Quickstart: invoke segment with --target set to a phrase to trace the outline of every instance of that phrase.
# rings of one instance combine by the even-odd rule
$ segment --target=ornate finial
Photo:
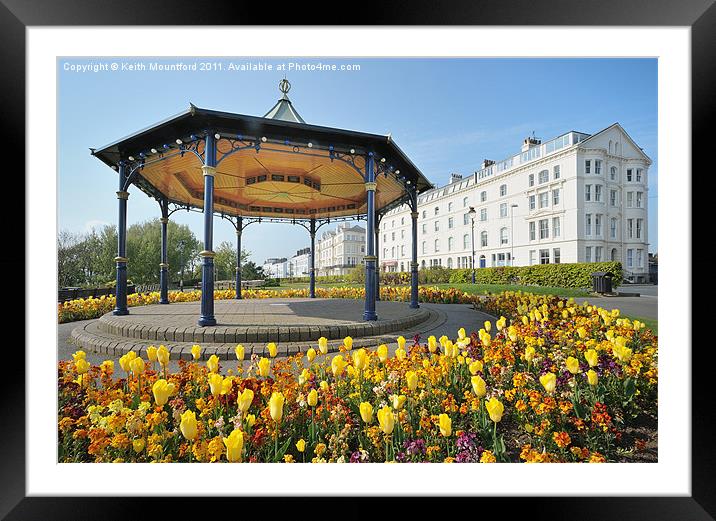
[[[289,91],[291,87],[291,85],[289,81],[285,78],[280,81],[279,86],[279,90],[286,96]]]

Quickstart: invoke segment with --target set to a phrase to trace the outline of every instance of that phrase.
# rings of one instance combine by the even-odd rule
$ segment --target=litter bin
[[[596,293],[604,294],[612,292],[612,274],[605,272],[592,272],[593,287],[593,291]]]

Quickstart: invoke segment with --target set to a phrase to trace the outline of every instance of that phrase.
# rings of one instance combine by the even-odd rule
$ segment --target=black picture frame
[[[95,0],[0,0],[0,54],[3,112],[1,123],[6,161],[5,180],[14,181],[13,194],[24,192],[25,128],[25,31],[28,26],[117,25],[239,25],[328,24],[379,25],[407,24],[605,26],[690,26],[692,43],[692,163],[707,165],[714,135],[712,122],[716,100],[716,7],[713,0],[599,0],[595,1],[557,0],[537,3],[527,0],[464,0],[448,4],[436,1],[414,0],[408,3],[363,2],[354,6],[350,15],[339,16],[337,3],[288,4],[283,7],[271,2],[257,3],[138,0],[109,1]],[[489,507],[497,507],[507,519],[514,517],[587,520],[594,519],[696,520],[716,518],[716,452],[710,424],[713,414],[711,363],[692,364],[692,495],[687,497],[476,498],[468,508],[477,508],[485,516]],[[173,511],[189,512],[197,498],[136,499],[132,498],[26,497],[25,490],[25,443],[25,392],[24,370],[6,365],[3,371],[0,440],[0,519],[126,519],[158,515],[167,520]],[[282,507],[292,511],[317,512],[315,499],[297,497],[281,503],[265,497],[262,504],[250,505],[274,517]],[[24,228],[14,223],[17,236],[0,261],[8,274],[24,270]],[[339,516],[352,518],[377,515],[372,505],[368,510],[363,499],[341,499]],[[26,291],[17,276],[6,282],[13,297],[12,308],[5,311],[19,332],[20,301]],[[245,500],[208,498],[216,514],[233,510],[238,516],[249,516]],[[402,517],[422,510],[431,499],[424,497],[401,503]],[[453,499],[443,499],[451,515],[461,515]],[[685,339],[691,338],[692,324],[682,324]],[[199,507],[207,516],[207,500],[203,499]],[[32,316],[22,314],[26,327]],[[666,175],[691,175],[686,171]],[[17,216],[20,210],[5,210]]]

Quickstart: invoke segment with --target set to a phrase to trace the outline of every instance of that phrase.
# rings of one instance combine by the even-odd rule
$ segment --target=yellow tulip
[[[218,357],[214,354],[212,354],[207,361],[206,364],[210,372],[215,373],[217,373],[219,368],[219,361]]]
[[[496,397],[492,397],[491,399],[486,402],[486,408],[490,417],[493,422],[497,423],[501,421],[504,410],[504,406]]]
[[[597,373],[593,370],[591,369],[587,371],[587,377],[589,385],[594,386],[596,386],[598,382],[598,377]]]
[[[479,399],[486,395],[486,384],[482,377],[478,375],[474,375],[476,376],[472,376],[471,380],[473,391]]]
[[[550,372],[543,375],[539,378],[540,383],[542,384],[544,388],[549,394],[553,393],[556,387],[556,375]]]
[[[283,394],[280,392],[273,392],[271,397],[269,401],[269,406],[270,414],[273,420],[277,423],[281,421],[283,414],[283,407],[285,399]]]
[[[317,353],[315,349],[313,348],[309,348],[306,355],[309,363],[312,363],[315,358],[317,355]]]
[[[126,354],[119,358],[119,363],[121,367],[125,372],[125,373],[129,373],[131,370],[130,366],[131,360]]]
[[[588,363],[590,367],[594,367],[599,364],[598,363],[598,356],[597,352],[593,349],[588,349],[584,354],[585,359]]]
[[[407,398],[405,395],[392,395],[391,397],[393,408],[397,411],[401,410],[406,402]]]
[[[367,365],[367,354],[365,349],[362,348],[353,353],[353,364],[357,370],[362,371]]]
[[[135,376],[141,375],[145,369],[145,364],[143,359],[139,358],[134,358],[130,363],[130,368],[132,372]]]
[[[577,327],[577,332],[580,339],[584,339],[586,337],[587,333],[586,329],[583,327],[579,327],[578,329]]]
[[[400,360],[404,360],[407,356],[407,352],[403,348],[399,347],[396,351],[395,354],[397,359]]]
[[[77,374],[81,375],[86,373],[89,371],[90,365],[84,358],[78,358],[75,362],[75,367]]]
[[[237,403],[238,407],[242,414],[245,414],[249,409],[253,401],[254,397],[254,391],[246,387],[237,397]]]
[[[194,360],[198,360],[200,358],[201,354],[201,349],[200,345],[192,345],[191,352]]]
[[[579,361],[575,358],[571,356],[569,356],[566,360],[565,364],[569,372],[573,374],[577,374],[580,370]]]
[[[351,350],[352,349],[353,341],[352,337],[348,336],[346,337],[345,337],[343,341],[343,345],[349,350]]]
[[[307,399],[308,405],[314,408],[317,404],[318,396],[316,389],[312,389],[308,394]]]
[[[360,414],[363,421],[368,424],[372,422],[373,418],[373,409],[371,404],[367,402],[361,402],[359,406]]]
[[[242,344],[238,344],[234,349],[235,355],[238,361],[243,361],[245,357],[245,349],[243,345]]]
[[[484,323],[484,327],[485,331],[489,333],[491,330],[491,322],[489,321],[485,321]]]
[[[296,446],[297,450],[302,453],[305,451],[306,441],[302,438],[297,441]]]
[[[446,414],[439,414],[439,426],[441,435],[448,438],[452,434],[451,421],[450,417]]]
[[[223,437],[223,441],[226,447],[227,460],[230,462],[240,462],[242,457],[242,451],[244,442],[242,430],[234,429],[228,437]]]
[[[274,342],[270,342],[269,344],[268,342],[267,348],[269,352],[270,357],[275,357],[277,353],[277,346]]]
[[[527,364],[531,363],[536,353],[535,347],[531,346],[527,346],[525,350],[525,355],[524,353],[525,360],[529,363]]]
[[[310,379],[311,375],[310,371],[308,369],[304,368],[300,374],[299,377],[299,384],[302,385],[307,381]]]
[[[132,441],[132,445],[134,452],[138,454],[142,452],[145,446],[145,441],[142,437],[142,439],[136,439]]]
[[[323,391],[327,391],[329,388],[329,384],[327,383],[328,382],[324,380],[319,383],[320,387]]]
[[[346,368],[346,373],[347,373],[349,377],[353,378],[354,377],[356,373],[356,369],[351,365],[347,365]]]
[[[397,339],[398,348],[403,349],[405,348],[406,340],[403,336],[399,336]]]
[[[465,328],[460,328],[458,331],[458,337],[460,340],[464,340],[466,337],[466,333]]]
[[[182,434],[187,440],[191,441],[196,438],[198,433],[196,416],[194,411],[188,409],[183,413],[181,415],[180,430]]]
[[[437,350],[437,341],[435,336],[431,335],[428,339],[428,345],[429,351],[434,354]]]
[[[328,341],[326,337],[320,337],[318,341],[318,344],[320,353],[325,355],[328,351]]]
[[[391,409],[389,406],[385,406],[377,411],[377,416],[380,428],[383,432],[387,435],[391,434],[394,428],[394,424],[395,420]]]
[[[472,375],[475,375],[483,370],[483,365],[481,361],[477,360],[469,364],[469,370]]]
[[[228,376],[222,380],[221,393],[223,395],[229,394],[231,390],[233,383],[233,376]]]
[[[516,327],[511,325],[508,329],[508,336],[511,342],[516,342],[518,337],[517,333],[517,329]]]
[[[173,383],[169,383],[163,379],[159,379],[153,384],[152,389],[156,404],[159,406],[164,406],[167,402],[169,397],[173,394],[175,390],[175,386]]]
[[[342,355],[337,355],[333,357],[331,364],[331,368],[334,378],[340,376],[343,372],[345,368],[346,363],[344,360]]]
[[[259,374],[262,377],[267,377],[269,374],[270,369],[270,365],[271,363],[269,359],[265,358],[262,357],[258,362]]]
[[[418,378],[417,374],[413,371],[409,371],[405,373],[407,385],[410,391],[415,391],[417,387],[418,383]]]
[[[166,366],[169,362],[170,354],[168,350],[164,345],[160,345],[160,346],[157,351],[157,359],[162,366]]]
[[[218,396],[221,394],[223,383],[223,377],[216,373],[211,373],[208,378],[211,394],[214,396]]]
[[[155,346],[151,345],[147,348],[147,355],[150,362],[156,362],[157,360],[157,349]]]
[[[377,352],[380,362],[385,363],[388,358],[388,347],[386,344],[382,344],[377,348]]]

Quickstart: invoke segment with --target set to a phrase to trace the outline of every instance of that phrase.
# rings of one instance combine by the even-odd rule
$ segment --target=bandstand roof
[[[286,96],[290,84],[281,82],[283,96],[264,117],[259,117],[204,109],[192,105],[185,111],[113,143],[92,151],[104,163],[115,168],[119,161],[145,161],[131,182],[150,196],[192,208],[203,208],[204,183],[202,169],[203,137],[207,131],[217,134],[217,163],[214,184],[214,204],[216,212],[228,215],[297,219],[345,217],[366,214],[366,193],[363,178],[355,168],[364,168],[366,152],[373,151],[379,169],[376,192],[376,211],[387,210],[405,201],[405,183],[414,183],[419,192],[432,188],[431,184],[389,136],[306,124]]]

